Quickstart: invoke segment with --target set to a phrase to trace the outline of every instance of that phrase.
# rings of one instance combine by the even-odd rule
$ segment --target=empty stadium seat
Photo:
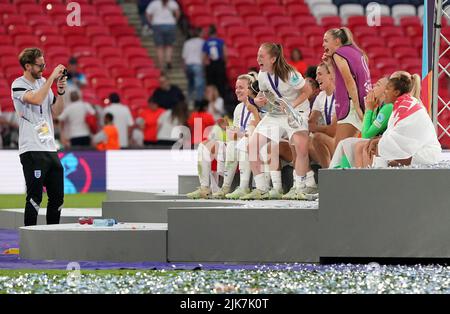
[[[339,10],[339,14],[344,22],[345,24],[348,18],[348,17],[352,16],[359,15],[359,16],[364,15],[364,9],[362,5],[358,4],[344,4],[340,6]]]
[[[397,25],[401,24],[400,23],[400,18],[406,16],[415,16],[416,14],[416,8],[414,5],[406,4],[397,4],[392,7],[391,12],[392,12],[392,16],[396,21]]]
[[[333,4],[327,3],[319,3],[314,5],[314,8],[311,9],[311,11],[317,19],[320,19],[324,17],[330,16],[334,16],[338,15],[338,11],[337,7]]]

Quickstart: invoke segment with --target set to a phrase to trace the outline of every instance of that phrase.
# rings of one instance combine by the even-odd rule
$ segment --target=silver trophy
[[[290,127],[295,128],[299,128],[303,125],[303,118],[299,111],[295,110],[293,106],[285,98],[281,97],[277,97],[275,94],[268,90],[262,92],[264,97],[268,100],[269,104],[272,108],[280,110],[285,113],[288,117],[288,123]]]

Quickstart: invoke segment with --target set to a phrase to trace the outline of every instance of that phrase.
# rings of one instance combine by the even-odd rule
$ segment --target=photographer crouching
[[[64,183],[63,168],[58,157],[54,136],[53,115],[57,116],[62,112],[64,104],[63,97],[67,83],[67,71],[63,65],[58,65],[46,80],[42,75],[46,65],[43,53],[39,48],[27,48],[19,54],[19,61],[24,71],[23,75],[15,80],[12,84],[12,97],[15,109],[19,117],[19,153],[26,184],[26,200],[24,226],[36,225],[39,210],[42,199],[43,187],[46,187],[48,196],[47,217],[47,224],[59,224],[61,212],[64,200]],[[50,89],[55,80],[57,85],[57,95]]]

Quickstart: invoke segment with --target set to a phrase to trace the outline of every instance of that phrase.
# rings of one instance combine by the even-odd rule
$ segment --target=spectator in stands
[[[398,77],[390,78],[384,93],[385,102],[394,104],[393,111],[386,130],[381,137],[370,140],[367,152],[371,158],[377,156],[381,162],[376,163],[385,165],[394,166],[425,164],[430,164],[438,162],[441,157],[441,147],[437,137],[436,131],[429,115],[427,111],[421,102],[410,94],[414,86],[420,87],[420,78],[417,74],[410,77],[406,75],[402,74]]]
[[[185,101],[181,101],[172,109],[167,110],[160,115],[157,122],[158,127],[157,138],[159,145],[171,146],[177,142],[180,138],[181,130],[177,129],[177,127],[182,126],[187,126],[188,111],[188,107]]]
[[[104,125],[102,130],[93,137],[93,142],[96,146],[97,150],[103,151],[108,150],[116,150],[120,149],[119,140],[119,132],[117,128],[114,124],[114,116],[110,113],[106,113],[104,117]]]
[[[159,107],[166,109],[170,109],[174,108],[177,103],[185,100],[185,96],[179,87],[170,83],[167,76],[161,74],[160,79],[160,87],[156,89],[153,95],[153,101],[157,103]]]
[[[208,112],[214,117],[215,121],[224,116],[225,112],[224,105],[224,101],[222,97],[220,95],[216,86],[214,85],[209,85],[206,87],[205,94],[205,98],[208,102]]]
[[[144,146],[144,133],[143,131],[145,124],[144,118],[138,117],[135,122],[136,122],[133,128],[130,141],[130,148],[143,148]]]
[[[300,73],[304,76],[305,76],[308,66],[304,60],[303,61],[303,56],[301,52],[298,48],[294,48],[291,52],[291,60],[290,64]]]
[[[114,124],[117,128],[119,132],[119,143],[121,148],[128,148],[129,144],[129,139],[131,135],[132,128],[134,123],[132,115],[129,108],[125,105],[120,103],[120,96],[116,93],[110,93],[109,99],[110,105],[105,108],[104,114],[109,113],[113,115],[114,119]]]
[[[67,148],[72,147],[72,148],[81,147],[90,147],[91,143],[91,135],[89,127],[86,121],[87,114],[95,115],[95,111],[91,105],[81,100],[81,96],[79,91],[73,90],[70,94],[71,105],[65,107],[62,113],[58,118],[60,125],[61,132],[60,139],[62,145]]]
[[[190,129],[191,133],[191,143],[195,146],[199,144],[203,141],[207,139],[210,131],[209,127],[213,127],[215,123],[214,117],[209,113],[207,112],[208,104],[205,100],[195,101],[195,107],[194,112],[192,112],[188,119],[187,123]]]
[[[148,107],[143,109],[139,112],[138,116],[143,119],[144,123],[143,123],[142,127],[144,134],[144,145],[157,145],[158,124],[158,120],[161,115],[165,112],[165,109],[159,107],[153,96],[148,99]]]
[[[308,128],[310,132],[309,151],[310,160],[317,162],[322,168],[328,168],[330,162],[334,152],[334,138],[336,131],[337,120],[334,105],[335,99],[334,92],[335,88],[334,83],[334,79],[328,64],[322,63],[317,68],[317,80],[321,91],[314,101],[309,119],[309,124]]]
[[[188,97],[190,101],[200,100],[203,98],[205,86],[205,82],[203,60],[202,61],[203,54],[202,49],[203,51],[204,40],[200,36],[201,29],[195,28],[190,31],[191,36],[184,44],[182,51],[182,57],[184,61],[185,69],[186,76],[188,80]]]
[[[175,0],[153,0],[148,6],[146,10],[147,18],[152,27],[154,40],[156,46],[159,65],[161,69],[167,68],[169,71],[172,67],[172,61],[173,45],[176,39],[176,29],[177,21],[180,16],[180,11],[179,6]]]
[[[371,87],[371,81],[366,54],[355,44],[351,31],[346,27],[329,29],[325,34],[323,44],[324,51],[323,60],[333,65],[335,77],[336,91],[335,96],[336,112],[338,120],[335,142],[335,148],[341,140],[350,137],[356,137],[362,127],[362,122],[364,111],[364,98]]]
[[[148,21],[146,15],[146,10],[148,6],[152,0],[137,0],[137,7],[139,15],[141,19],[142,27],[142,36],[145,36],[151,34],[151,32]]]
[[[83,87],[87,85],[87,83],[86,76],[78,70],[78,62],[76,58],[72,56],[69,60],[68,64],[67,71],[68,76],[67,77],[68,87],[73,88],[77,88],[81,89]]]
[[[203,48],[205,69],[206,71],[206,80],[208,85],[212,84],[216,86],[221,96],[224,97],[226,89],[227,82],[226,73],[226,61],[227,57],[226,48],[224,40],[217,37],[217,33],[216,29],[214,25],[210,25],[209,30],[209,36],[205,42]]]

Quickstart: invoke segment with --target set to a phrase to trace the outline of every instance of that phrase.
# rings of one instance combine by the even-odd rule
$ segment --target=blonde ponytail
[[[411,75],[412,86],[411,95],[417,99],[420,99],[421,87],[421,79],[419,75],[418,74],[415,74]]]
[[[346,27],[342,27],[340,28],[334,28],[327,31],[334,39],[339,39],[342,45],[352,45],[358,49],[363,55],[367,63],[368,63],[368,57],[364,50],[359,47],[355,41],[353,37],[353,35],[350,29]]]

